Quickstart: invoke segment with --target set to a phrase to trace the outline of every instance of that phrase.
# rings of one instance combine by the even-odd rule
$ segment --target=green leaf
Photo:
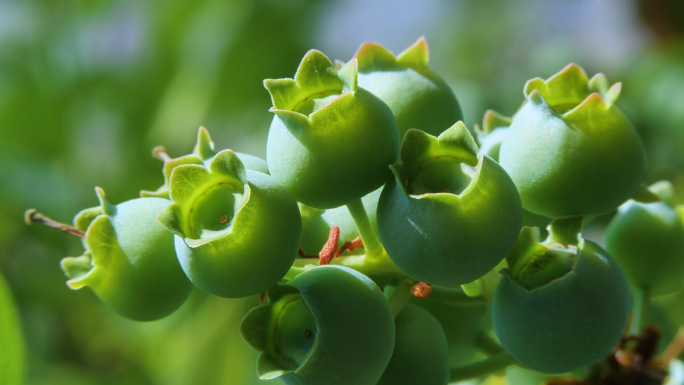
[[[0,384],[7,385],[19,385],[24,383],[25,363],[25,348],[17,308],[14,302],[8,286],[1,274],[0,277]]]

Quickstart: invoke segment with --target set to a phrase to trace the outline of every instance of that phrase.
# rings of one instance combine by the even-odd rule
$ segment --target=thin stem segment
[[[155,146],[152,151],[153,157],[154,157],[166,163],[172,160],[170,156],[166,153],[166,149],[162,146]]]
[[[352,216],[360,235],[367,253],[366,254],[372,258],[385,253],[384,249],[380,241],[371,224],[364,207],[361,199],[357,199],[357,200],[350,202],[347,206]]]
[[[394,318],[396,318],[411,297],[411,283],[405,279],[401,279],[395,284],[385,286],[384,291],[385,296],[388,301],[389,306],[392,312]]]
[[[85,232],[82,231],[72,226],[58,222],[40,213],[35,209],[30,209],[25,212],[25,222],[30,225],[36,223],[40,223],[47,226],[57,229],[74,236],[81,238],[85,238]]]
[[[487,301],[481,297],[471,297],[467,295],[460,288],[453,288],[435,285],[432,285],[432,292],[428,299],[447,305],[456,306],[483,306],[487,305]]]
[[[633,335],[639,335],[641,332],[648,323],[650,307],[650,291],[646,288],[640,287],[635,290],[633,294],[632,316],[629,333]]]
[[[517,364],[516,360],[507,352],[503,352],[485,359],[469,364],[451,369],[451,376],[450,383],[453,383],[469,379],[483,376],[501,371],[512,365]]]
[[[479,351],[487,356],[491,356],[499,354],[505,352],[505,349],[493,338],[488,334],[484,332],[480,332],[476,338],[474,342],[474,347]]]

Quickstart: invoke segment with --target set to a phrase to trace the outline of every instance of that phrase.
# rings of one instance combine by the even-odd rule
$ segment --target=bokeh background
[[[231,301],[196,292],[178,313],[154,323],[138,323],[122,319],[101,305],[89,290],[68,290],[58,263],[63,256],[82,254],[79,240],[45,228],[25,226],[21,215],[32,206],[58,220],[68,222],[82,208],[97,205],[93,186],[103,186],[113,203],[137,197],[140,189],[152,190],[162,184],[161,163],[150,156],[152,146],[163,144],[174,157],[192,150],[199,125],[208,127],[217,146],[264,157],[271,102],[261,80],[292,76],[307,49],[317,48],[332,58],[348,60],[363,41],[377,41],[397,54],[424,34],[430,46],[430,66],[451,85],[463,108],[467,126],[478,123],[488,107],[511,116],[523,101],[522,86],[530,77],[548,77],[573,61],[583,66],[590,75],[603,71],[610,81],[623,81],[623,93],[619,101],[643,137],[648,150],[648,183],[668,178],[684,193],[684,4],[677,0],[458,1],[454,0],[230,0],[164,1],[138,0],[96,1],[0,0],[0,271],[8,283],[19,312],[26,348],[28,384],[259,384],[255,371],[255,354],[240,338],[238,324],[245,313],[258,303],[256,298]],[[592,234],[600,239],[600,217]],[[684,304],[680,298],[673,298],[670,307]]]

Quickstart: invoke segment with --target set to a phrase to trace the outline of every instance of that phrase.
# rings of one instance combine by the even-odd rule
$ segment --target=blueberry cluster
[[[60,224],[30,209],[26,221],[46,223],[83,239],[84,255],[64,258],[61,264],[72,290],[88,286],[107,306],[124,317],[140,321],[157,320],[178,310],[195,287],[217,296],[237,298],[261,294],[261,304],[246,315],[240,328],[245,341],[258,352],[257,376],[299,385],[440,384],[497,373],[514,364],[543,373],[568,373],[596,364],[609,355],[629,327],[633,290],[642,298],[677,291],[684,277],[684,210],[676,207],[672,185],[665,183],[643,188],[645,157],[642,142],[623,111],[616,104],[622,84],[610,85],[603,73],[590,78],[574,63],[548,79],[532,79],[524,85],[525,102],[511,118],[489,110],[474,135],[466,128],[457,99],[445,81],[428,67],[428,45],[423,38],[397,56],[376,43],[365,43],[349,62],[333,62],[316,49],[307,52],[293,78],[264,81],[273,103],[266,160],[228,150],[217,151],[206,129],[200,128],[194,152],[172,159],[159,147],[153,151],[163,162],[164,185],[154,191],[143,191],[140,198],[112,206],[98,187],[99,206],[79,212],[72,226]],[[606,232],[606,249],[582,237],[582,227],[591,219],[618,209]],[[640,333],[644,320],[632,313],[630,331]]]

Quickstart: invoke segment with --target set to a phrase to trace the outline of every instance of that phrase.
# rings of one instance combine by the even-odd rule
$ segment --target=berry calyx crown
[[[379,70],[399,69],[403,67],[413,68],[415,69],[428,67],[429,53],[427,42],[424,37],[420,37],[416,42],[401,53],[396,56],[390,51],[382,45],[372,42],[366,42],[358,49],[354,56],[359,62],[359,72],[364,73]]]

